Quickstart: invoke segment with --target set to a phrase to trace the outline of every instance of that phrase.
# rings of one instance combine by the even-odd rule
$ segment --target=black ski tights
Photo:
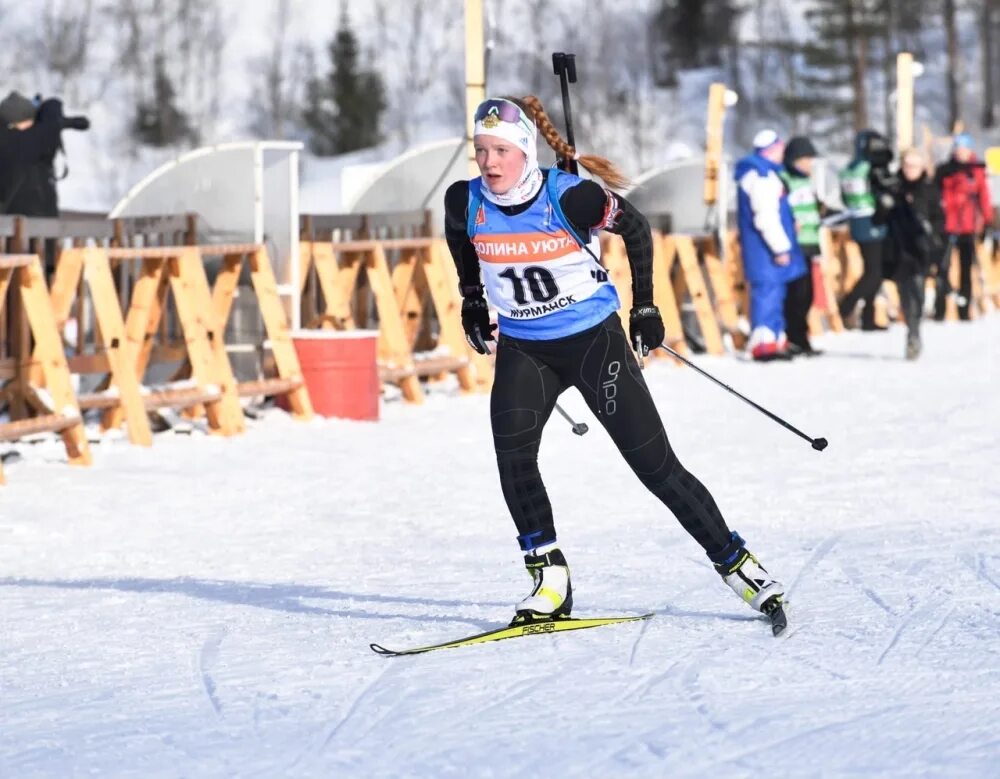
[[[728,544],[732,536],[714,500],[702,483],[682,466],[673,450],[616,313],[594,328],[568,338],[546,341],[533,341],[500,336],[491,401],[492,428],[503,494],[518,530],[522,548],[529,549],[556,539],[551,505],[538,469],[537,456],[543,428],[562,390],[576,386],[641,482],[672,511],[686,531],[709,553]]]

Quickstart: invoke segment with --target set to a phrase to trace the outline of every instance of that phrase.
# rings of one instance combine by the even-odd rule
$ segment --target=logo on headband
[[[488,114],[483,118],[482,123],[485,129],[492,129],[496,127],[500,124],[500,119],[498,111],[496,107],[491,107]]]

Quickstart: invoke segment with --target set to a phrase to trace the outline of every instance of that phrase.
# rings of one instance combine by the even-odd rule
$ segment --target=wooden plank
[[[74,303],[78,297],[78,291],[83,283],[84,254],[82,249],[65,249],[60,254],[52,281],[49,297],[55,320],[59,329],[63,327],[68,319]],[[32,354],[32,366],[28,368],[28,381],[35,386],[44,386],[45,379],[37,354]],[[78,329],[83,330],[82,320],[78,317]]]
[[[79,417],[69,417],[59,414],[49,414],[0,424],[0,441],[5,442],[15,441],[26,436],[47,432],[60,432],[74,425],[79,425],[80,421]]]
[[[463,340],[464,353],[468,358],[473,368],[474,377],[479,391],[487,391],[492,387],[494,357],[490,355],[482,355],[475,351],[467,342]],[[459,290],[460,285],[457,268],[446,245],[442,240],[438,239],[436,250],[444,260],[441,266],[443,271],[446,275],[448,287],[453,290]],[[464,329],[462,335],[464,340]]]
[[[31,265],[21,268],[21,293],[25,309],[43,368],[46,383],[56,414],[73,418],[72,424],[61,427],[58,431],[62,437],[70,464],[79,465],[90,465],[92,460],[79,409],[66,363],[61,340],[51,306],[41,265],[36,259]]]
[[[0,380],[5,381],[13,378],[17,372],[17,360],[13,358],[0,359]]]
[[[477,386],[473,370],[465,356],[467,342],[461,324],[461,299],[458,289],[449,283],[449,277],[443,266],[442,246],[440,242],[435,242],[421,252],[421,269],[426,280],[430,297],[434,307],[439,326],[438,346],[446,348],[452,357],[460,359],[460,367],[454,369],[462,391],[469,392],[476,390]]]
[[[0,254],[0,269],[12,269],[29,265],[36,256],[32,254]]]
[[[206,404],[206,412],[211,430],[227,436],[243,432],[245,425],[236,389],[236,384],[225,348],[222,327],[217,318],[198,248],[187,248],[169,262],[167,270],[174,299],[182,325],[193,377],[201,389],[214,384],[220,391],[219,399]]]
[[[686,285],[692,300],[708,354],[719,355],[724,353],[720,330],[707,292],[699,263],[696,249],[692,238],[688,236],[676,236],[677,253]]]
[[[991,245],[985,241],[978,244],[977,249],[978,260],[983,274],[984,289],[983,294],[985,299],[991,301],[994,307],[1000,309],[1000,251],[998,251],[998,242],[994,239]]]
[[[4,303],[10,283],[14,273],[14,268],[9,266],[5,267],[0,267],[0,311],[2,311]]]
[[[160,390],[145,394],[143,399],[146,411],[167,407],[183,409],[210,403],[220,400],[221,394],[218,389],[212,386],[202,388],[197,387]]]
[[[274,396],[287,394],[299,387],[303,386],[303,380],[291,378],[267,378],[239,383],[237,387],[238,394],[242,397],[265,396]]]
[[[741,348],[742,334],[739,328],[739,314],[736,293],[733,287],[731,275],[726,272],[719,254],[717,239],[712,235],[699,240],[699,245],[714,298],[714,307],[724,328],[733,340],[735,348]]]
[[[618,312],[623,328],[627,334],[629,330],[629,319],[632,300],[631,271],[621,238],[616,235],[609,235],[605,241],[602,248],[601,259],[602,263],[617,291],[621,305]]]
[[[959,317],[956,296],[959,290],[960,284],[960,263],[959,252],[957,246],[953,246],[951,250],[951,254],[948,273],[950,287],[953,293],[947,296],[945,307],[945,321],[958,321]]]
[[[391,275],[394,295],[402,318],[407,340],[412,350],[416,348],[416,342],[424,321],[424,300],[419,293],[416,281],[419,250],[409,249],[401,252],[400,256],[391,271]]]
[[[130,441],[140,446],[152,446],[152,435],[141,397],[139,380],[134,369],[137,357],[136,344],[126,337],[125,326],[112,277],[106,250],[84,249],[85,272],[110,369],[112,386],[117,387],[121,401],[121,406]]]
[[[251,278],[277,370],[279,378],[290,385],[285,391],[293,417],[302,420],[312,419],[314,413],[308,391],[304,385],[302,370],[292,339],[285,312],[278,294],[277,284],[266,248],[260,245],[250,257],[251,267]]]
[[[842,284],[841,297],[845,296],[855,286],[862,276],[864,271],[864,260],[858,244],[845,236],[842,243],[842,254],[843,258],[841,276]]]
[[[832,231],[827,227],[821,227],[819,233],[821,252],[820,261],[823,284],[821,295],[824,304],[823,313],[832,332],[841,332],[845,329],[839,312],[838,297],[837,293],[840,286],[840,264],[837,260],[837,248]]]
[[[330,327],[338,329],[354,329],[356,325],[350,304],[352,294],[362,263],[360,256],[356,254],[341,255],[334,251],[332,244],[315,243],[313,247],[313,263],[324,301],[324,312]]]
[[[240,272],[245,254],[240,253],[230,253],[225,255],[221,266],[212,288],[213,306],[219,321],[224,328],[229,319],[232,305],[237,291]]]
[[[671,273],[676,254],[675,242],[671,236],[653,233],[653,283],[654,303],[660,311],[665,325],[665,343],[686,358],[690,354],[683,332],[679,307],[671,280]],[[674,358],[669,358],[678,365],[682,364]]]
[[[380,322],[380,330],[378,342],[379,358],[389,366],[408,369],[413,365],[412,355],[392,289],[392,282],[384,252],[378,244],[374,242],[374,248],[366,253],[365,262],[368,280],[374,294]],[[416,376],[408,376],[400,380],[400,387],[406,400],[416,403],[423,402],[423,392]]]

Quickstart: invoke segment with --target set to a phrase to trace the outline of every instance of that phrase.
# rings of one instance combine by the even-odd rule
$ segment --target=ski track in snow
[[[1000,454],[1000,315],[966,325],[926,323],[925,353],[915,365],[901,361],[902,330],[825,337],[822,358],[771,367],[697,356],[700,365],[799,427],[831,440],[821,455],[689,370],[652,362],[645,374],[682,462],[711,488],[728,520],[769,570],[789,585],[789,629],[779,639],[720,582],[701,550],[636,482],[596,422],[582,438],[553,416],[539,459],[573,573],[576,616],[654,611],[649,621],[396,658],[376,657],[368,643],[405,647],[460,637],[505,623],[528,586],[496,477],[485,395],[461,396],[453,385],[435,388],[419,408],[387,401],[379,425],[328,420],[299,425],[280,412],[267,412],[238,439],[160,433],[149,451],[97,434],[92,469],[68,469],[57,441],[0,446],[0,454],[15,450],[0,497],[0,778],[103,775],[117,777],[520,777],[545,755],[547,775],[571,777],[834,776],[975,777],[995,774],[1000,747],[1000,532],[995,468]],[[579,395],[569,391],[559,401],[572,416],[591,421]]]
[[[216,693],[216,684],[210,673],[218,659],[221,644],[226,632],[223,628],[204,642],[198,655],[197,666],[202,686],[209,701],[216,714],[221,718],[223,714],[220,700]]]

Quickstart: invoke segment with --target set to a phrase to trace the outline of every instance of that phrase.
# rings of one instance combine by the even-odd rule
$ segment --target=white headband
[[[518,106],[518,122],[509,122],[501,120],[497,115],[491,114],[476,122],[474,126],[474,135],[484,135],[497,137],[509,141],[530,157],[534,157],[538,154],[536,149],[537,129],[535,125]]]

